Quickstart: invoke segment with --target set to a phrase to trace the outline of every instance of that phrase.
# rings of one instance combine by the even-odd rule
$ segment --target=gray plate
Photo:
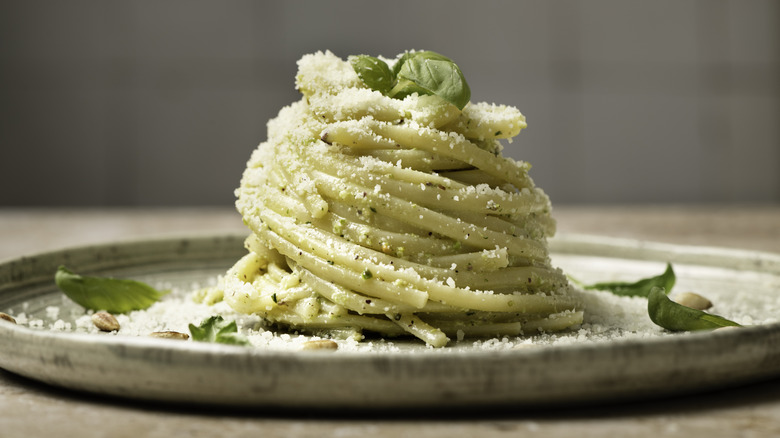
[[[656,337],[649,339],[566,345],[498,351],[464,347],[433,350],[415,342],[402,343],[401,352],[357,352],[277,351],[199,343],[60,332],[0,323],[0,368],[57,386],[136,399],[244,406],[357,407],[471,406],[504,404],[535,405],[555,403],[575,404],[686,393],[780,376],[780,323],[771,323],[735,330]],[[221,273],[243,254],[242,236],[197,236],[77,248],[17,259],[0,264],[0,310],[45,315],[45,307],[63,302],[51,279],[58,265],[78,266],[79,272],[131,276],[144,280],[159,279],[186,284]],[[780,303],[780,255],[724,249],[678,246],[583,236],[562,236],[551,242],[554,262],[581,280],[630,279],[659,270],[667,260],[675,263],[679,287],[703,288],[720,300],[739,299],[739,293],[754,296],[744,306],[756,306],[756,312],[766,311],[761,303]]]

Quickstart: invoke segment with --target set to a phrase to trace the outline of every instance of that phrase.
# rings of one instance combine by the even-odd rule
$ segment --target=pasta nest
[[[238,209],[251,232],[246,242],[248,253],[230,269],[204,299],[212,302],[223,299],[238,312],[262,315],[267,321],[302,331],[336,337],[362,337],[370,332],[385,336],[413,335],[435,347],[445,346],[452,337],[516,335],[565,329],[582,322],[583,313],[563,272],[551,266],[546,239],[556,232],[548,197],[529,177],[530,164],[503,156],[501,140],[514,138],[526,125],[525,118],[515,107],[471,102],[461,110],[436,96],[411,95],[402,100],[389,98],[363,84],[348,62],[328,52],[318,52],[299,59],[296,85],[303,99],[286,107],[268,123],[268,139],[253,152],[236,193]]]

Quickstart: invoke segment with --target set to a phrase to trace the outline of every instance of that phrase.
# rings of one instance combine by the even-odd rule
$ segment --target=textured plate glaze
[[[356,352],[278,351],[186,342],[167,342],[155,339],[93,335],[39,330],[0,322],[0,368],[58,386],[136,399],[244,406],[352,407],[357,408],[436,406],[440,407],[509,404],[533,406],[552,403],[574,404],[679,394],[780,376],[780,324],[775,323],[731,330],[634,340],[497,351],[469,347],[433,350],[413,341],[402,345],[402,352]],[[0,264],[0,310],[24,308],[33,313],[62,300],[51,278],[60,263],[79,267],[80,272],[166,279],[183,285],[221,273],[244,253],[241,236],[199,236],[76,248],[17,259]],[[658,268],[660,262],[672,261],[678,271],[678,285],[701,285],[727,296],[734,283],[775,301],[780,297],[780,255],[713,248],[687,247],[583,236],[562,236],[551,242],[554,262],[582,280],[602,279],[609,271],[630,279]]]

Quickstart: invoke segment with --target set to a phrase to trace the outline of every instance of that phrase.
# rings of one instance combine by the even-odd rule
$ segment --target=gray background
[[[507,155],[532,162],[535,181],[558,203],[631,203],[780,202],[780,2],[774,1],[468,1],[301,1],[279,2],[221,1],[25,1],[0,2],[0,206],[115,206],[231,205],[240,174],[252,149],[265,138],[265,121],[299,96],[294,89],[295,62],[302,54],[327,48],[341,56],[360,53],[390,56],[409,48],[437,50],[459,63],[472,88],[472,100],[511,104],[527,115],[529,126],[506,150]]]

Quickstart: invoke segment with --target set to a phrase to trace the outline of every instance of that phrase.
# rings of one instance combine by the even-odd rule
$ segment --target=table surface
[[[264,436],[311,437],[336,436],[340,437],[457,436],[503,437],[516,435],[554,437],[652,436],[763,437],[780,436],[780,379],[702,394],[652,401],[570,408],[520,410],[510,407],[479,412],[361,413],[262,412],[236,412],[133,402],[71,392],[47,386],[0,370],[0,436],[114,437],[163,436],[245,436],[257,434]],[[780,253],[780,205],[741,206],[556,206],[559,233],[581,233],[692,245],[718,246]],[[238,214],[228,208],[132,209],[5,209],[0,210],[0,260],[71,246],[147,237],[215,232],[241,232],[245,229]]]

